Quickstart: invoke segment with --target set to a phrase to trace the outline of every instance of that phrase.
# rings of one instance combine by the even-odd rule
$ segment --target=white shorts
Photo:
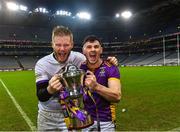
[[[109,122],[100,122],[100,128],[101,130],[99,131],[103,132],[101,131],[108,132],[115,132],[115,124],[111,121],[107,121]],[[91,126],[87,128],[82,129],[82,132],[94,131],[98,131],[97,128],[97,121],[94,121],[94,124]]]
[[[68,130],[64,121],[64,117],[62,113],[58,112],[46,111],[42,111],[42,110],[38,112],[38,117],[37,121],[38,131],[68,131]]]

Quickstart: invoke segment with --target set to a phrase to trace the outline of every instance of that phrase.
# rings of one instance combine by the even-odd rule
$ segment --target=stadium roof
[[[180,24],[180,0],[16,0],[16,1],[25,5],[28,6],[29,10],[33,10],[38,7],[44,7],[48,9],[52,14],[59,9],[67,10],[75,14],[76,13],[80,11],[86,11],[90,13],[91,13],[92,17],[91,23],[93,23],[90,28],[97,28],[111,30],[120,30],[126,32],[140,32],[145,34],[149,32],[149,33],[153,32],[162,32],[166,29],[170,27],[178,27]],[[115,18],[115,13],[120,13],[125,10],[129,10],[132,12],[133,16],[130,20],[126,21],[121,19],[122,18]],[[46,23],[43,24],[47,25]],[[3,0],[6,1],[8,0]]]
[[[179,10],[180,4],[180,0],[111,0],[113,1],[107,0],[60,0],[17,0],[25,4],[27,3],[27,4],[30,8],[34,8],[38,6],[44,6],[50,10],[56,10],[61,8],[64,9],[70,10],[73,12],[77,12],[80,10],[85,10],[89,11],[97,17],[104,16],[108,16],[110,17],[115,15],[118,11],[122,11],[123,10],[128,9],[132,10],[135,14],[150,16],[150,15],[158,17],[160,14],[160,16],[164,16],[166,19],[175,16],[175,14],[177,19],[180,9]],[[172,15],[174,15],[173,16],[169,16]]]

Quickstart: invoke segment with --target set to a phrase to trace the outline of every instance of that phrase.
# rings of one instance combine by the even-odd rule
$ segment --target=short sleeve
[[[120,79],[120,72],[118,68],[119,67],[113,66],[112,66],[108,68],[108,74],[109,78],[116,78]]]
[[[44,80],[48,80],[48,76],[47,73],[44,68],[42,64],[38,61],[35,66],[35,72],[36,82],[43,81]]]

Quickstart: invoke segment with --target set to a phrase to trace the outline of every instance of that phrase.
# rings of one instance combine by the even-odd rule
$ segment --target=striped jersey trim
[[[116,119],[116,104],[114,103],[113,102],[110,106],[111,115],[113,123]]]
[[[107,80],[115,80],[119,81],[121,79],[118,78],[112,77]]]

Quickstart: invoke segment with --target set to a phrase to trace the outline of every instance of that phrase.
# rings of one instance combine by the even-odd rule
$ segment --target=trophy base
[[[81,129],[86,128],[94,124],[94,122],[90,115],[88,115],[86,120],[84,121],[80,121],[79,119],[75,118],[70,119],[71,121],[69,122],[71,122],[68,128],[70,130],[77,130]]]

